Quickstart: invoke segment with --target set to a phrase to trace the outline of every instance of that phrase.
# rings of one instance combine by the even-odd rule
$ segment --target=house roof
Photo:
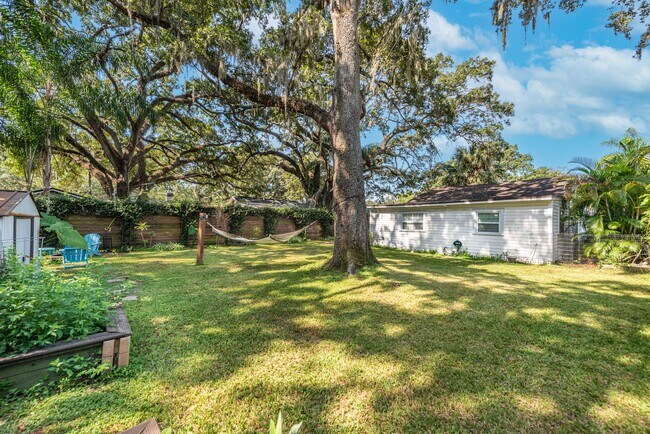
[[[483,184],[458,187],[445,187],[432,189],[415,197],[404,205],[416,205],[483,202],[507,200],[532,199],[548,197],[561,197],[565,194],[566,181],[556,178],[543,178],[539,179],[490,184]]]
[[[78,194],[55,188],[51,188],[50,190],[50,194],[57,195],[64,195],[76,198],[82,198],[83,196]],[[44,189],[37,189],[32,191],[33,196],[40,196],[44,194]]]
[[[0,190],[0,217],[5,216],[12,215],[11,211],[26,197],[30,195],[30,193],[26,191],[6,190]]]

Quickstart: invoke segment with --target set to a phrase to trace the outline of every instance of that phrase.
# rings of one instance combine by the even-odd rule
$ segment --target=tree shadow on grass
[[[308,432],[376,432],[388,429],[399,432],[448,431],[527,431],[643,429],[642,404],[648,384],[646,367],[649,361],[647,288],[612,277],[576,277],[545,267],[500,264],[457,258],[444,258],[380,249],[382,265],[352,278],[319,269],[328,256],[325,246],[310,244],[277,248],[255,247],[206,250],[206,266],[181,271],[190,265],[191,255],[160,254],[143,263],[126,263],[118,269],[147,280],[139,303],[127,308],[134,332],[132,360],[141,366],[143,374],[129,382],[97,391],[98,397],[74,397],[111,421],[110,412],[122,415],[150,407],[163,422],[197,432],[262,432],[270,417],[282,410],[287,420],[304,420]],[[155,382],[154,393],[106,405],[104,400]],[[57,420],[50,412],[43,410],[42,423]]]

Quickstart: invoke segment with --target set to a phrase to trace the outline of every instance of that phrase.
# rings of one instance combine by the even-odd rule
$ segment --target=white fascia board
[[[469,206],[491,204],[508,204],[534,202],[545,202],[554,200],[554,196],[550,195],[546,196],[533,198],[526,198],[503,200],[473,201],[468,201],[448,203],[424,204],[410,204],[388,205],[368,205],[367,208],[371,210],[389,210],[393,209],[397,210],[406,209],[422,209],[446,207],[457,206]]]

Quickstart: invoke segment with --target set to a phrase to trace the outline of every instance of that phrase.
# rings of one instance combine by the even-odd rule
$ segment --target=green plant
[[[107,366],[101,362],[101,359],[91,357],[87,357],[78,354],[65,359],[58,358],[52,362],[51,362],[49,370],[54,373],[63,377],[71,381],[81,381],[96,378],[107,372]]]
[[[128,200],[104,201],[89,197],[78,198],[64,195],[51,196],[48,204],[43,196],[34,198],[42,210],[49,204],[50,214],[60,218],[64,218],[69,215],[75,214],[102,217],[108,217],[120,223],[120,244],[124,249],[132,244],[137,222],[147,215],[166,215],[179,217],[181,221],[181,236],[179,241],[183,244],[187,244],[189,237],[188,229],[200,211],[210,212],[211,208],[202,206],[195,202],[182,202],[176,203],[156,202],[145,200],[139,200],[135,202]]]
[[[264,230],[266,234],[274,233],[276,228],[278,219],[282,217],[290,219],[294,221],[297,227],[303,227],[315,221],[320,223],[323,231],[323,235],[326,236],[331,233],[333,218],[331,212],[325,209],[313,208],[289,207],[272,207],[257,208],[249,207],[238,204],[231,204],[224,207],[224,212],[228,217],[228,232],[238,234],[243,223],[248,216],[260,216],[264,218]]]
[[[650,256],[648,237],[650,233],[650,201],[646,199],[650,189],[650,143],[640,137],[633,131],[629,131],[622,140],[606,142],[617,150],[596,161],[578,158],[571,161],[578,166],[572,170],[581,174],[570,186],[570,219],[584,222],[584,226],[594,239],[592,243],[586,247],[585,253],[606,262],[639,262]]]
[[[145,221],[139,221],[135,226],[135,228],[140,234],[141,239],[144,246],[147,247],[155,235],[155,233],[153,232],[149,232],[149,226],[149,224]],[[146,238],[146,234],[148,231],[149,233],[149,239]]]
[[[111,433],[130,419],[135,425],[166,402],[184,405],[163,405],[165,426],[173,425],[174,432],[211,432],[218,431],[268,433],[270,419],[282,410],[286,432],[293,423],[305,421],[301,432],[378,432],[389,427],[400,433],[435,431],[492,432],[527,432],[534,423],[538,431],[645,432],[648,406],[647,343],[642,327],[650,322],[648,275],[582,266],[539,266],[459,258],[378,247],[374,250],[384,265],[365,269],[355,279],[321,270],[332,246],[326,242],[309,242],[298,248],[281,244],[209,251],[203,268],[190,267],[196,252],[188,249],[161,257],[146,251],[110,258],[110,276],[127,276],[137,284],[141,301],[127,306],[138,354],[126,369],[118,368],[94,382],[51,397],[29,397],[0,407],[0,432],[33,432],[43,427],[52,432]],[[471,407],[473,417],[462,417],[475,398],[483,404]],[[602,419],[590,410],[601,407],[608,410]],[[521,411],[523,405],[536,411]]]
[[[94,266],[70,276],[33,264],[21,264],[14,255],[7,258],[0,281],[0,355],[19,353],[50,344],[60,340],[81,338],[104,329],[109,315],[109,309],[119,295],[105,287]]]
[[[270,422],[269,434],[283,434],[283,421],[282,414],[280,411],[276,424],[272,419]],[[302,427],[302,422],[299,423],[292,426],[288,434],[295,434],[299,432]]]
[[[185,248],[186,247],[179,243],[168,242],[166,243],[156,243],[151,247],[155,251],[177,251],[184,250]]]
[[[75,230],[71,224],[56,217],[42,212],[40,226],[45,232],[57,234],[56,235],[61,245],[84,249],[87,249],[87,244],[83,237],[79,232]]]
[[[253,238],[257,239],[262,237],[263,233],[262,229],[259,227],[254,227],[252,230],[252,232]]]

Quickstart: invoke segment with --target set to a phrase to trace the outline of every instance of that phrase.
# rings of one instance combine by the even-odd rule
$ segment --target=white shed
[[[461,250],[476,256],[495,256],[506,255],[525,262],[544,263],[558,260],[558,238],[565,183],[551,178],[493,184],[438,188],[424,193],[404,204],[370,206],[370,229],[374,236],[375,244],[403,249],[452,252],[456,241],[462,243]]]
[[[0,190],[0,252],[3,252],[14,245],[19,258],[27,262],[38,255],[39,239],[40,215],[35,202],[31,194],[25,191],[5,190]]]

